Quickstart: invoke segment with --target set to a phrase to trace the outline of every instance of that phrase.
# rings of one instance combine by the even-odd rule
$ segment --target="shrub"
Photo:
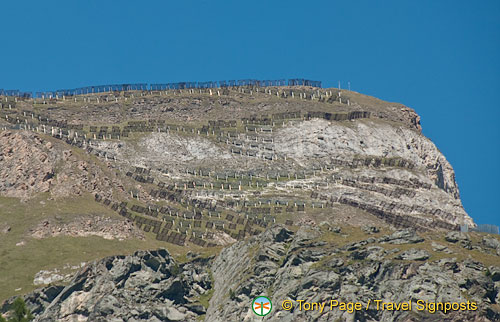
[[[18,297],[13,303],[10,308],[12,312],[11,316],[8,321],[0,315],[0,322],[27,322],[33,320],[33,317],[31,313],[27,307],[24,301],[21,297]]]

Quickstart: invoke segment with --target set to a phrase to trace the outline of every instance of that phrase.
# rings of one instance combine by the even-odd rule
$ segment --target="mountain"
[[[269,295],[275,304],[283,300],[342,298],[348,300],[417,301],[475,300],[479,311],[451,312],[445,316],[452,320],[474,316],[489,321],[498,317],[497,236],[480,233],[459,233],[460,225],[476,226],[463,208],[453,168],[431,140],[422,135],[419,116],[411,108],[350,91],[299,86],[241,87],[112,92],[52,98],[2,98],[0,113],[0,284],[0,300],[23,294],[39,320],[68,319],[201,319],[213,321],[254,318],[249,305],[255,295]],[[407,320],[433,317],[417,310],[411,313],[371,311],[353,314],[334,311],[317,316],[298,311],[286,312],[276,307],[267,318],[286,321],[310,319]],[[116,309],[116,303],[128,303],[122,310]],[[33,292],[38,286],[53,285]]]

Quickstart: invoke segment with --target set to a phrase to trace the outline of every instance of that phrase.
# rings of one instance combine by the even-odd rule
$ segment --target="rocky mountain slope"
[[[453,168],[434,144],[422,134],[419,116],[410,108],[350,91],[299,86],[259,87],[243,86],[218,89],[114,92],[45,99],[2,98],[0,108],[0,278],[0,300],[28,293],[43,284],[58,283],[29,295],[29,302],[39,320],[208,320],[254,319],[247,302],[257,295],[270,295],[277,304],[284,300],[343,298],[363,302],[376,298],[398,301],[408,298],[477,300],[481,320],[497,318],[496,239],[476,234],[443,238],[447,233],[458,234],[459,225],[476,225],[462,206]],[[433,318],[422,313],[368,311],[351,314],[335,311],[317,315],[297,311],[274,310],[265,320],[381,320]],[[70,277],[84,263],[111,255],[138,252],[133,255],[112,257],[85,266],[70,282]],[[457,320],[461,312],[450,312],[446,317]],[[435,273],[439,278],[432,283],[428,281]],[[167,249],[152,252],[146,249]]]
[[[165,250],[141,251],[129,256],[112,256],[89,264],[79,271],[66,286],[49,286],[24,297],[36,316],[35,321],[232,321],[475,321],[497,321],[500,317],[500,267],[482,263],[470,257],[473,253],[470,249],[493,258],[499,264],[500,240],[490,236],[484,236],[476,242],[475,237],[459,233],[440,234],[439,245],[428,236],[423,237],[410,230],[401,230],[388,234],[378,233],[376,227],[337,232],[339,228],[324,224],[320,227],[304,227],[295,232],[278,225],[270,228],[261,234],[226,248],[216,257],[204,257],[191,253],[183,264],[177,261]],[[261,295],[269,296],[273,303],[273,311],[263,319],[255,315],[251,309],[252,299]],[[412,303],[412,310],[383,310],[375,304],[378,299],[386,303]],[[300,309],[298,300],[319,303],[327,303],[324,312]],[[332,301],[360,303],[364,309],[350,311],[342,307],[328,308]],[[448,308],[446,313],[434,307],[435,303],[462,303],[467,310]],[[280,306],[285,299],[294,304],[292,310],[285,310]],[[337,243],[341,239],[351,241],[343,245]]]
[[[107,171],[101,166],[96,166],[94,161],[75,153],[70,147],[49,137],[25,131],[2,131],[0,135],[0,193],[4,196],[28,199],[38,194],[46,192],[50,193],[53,197],[58,198],[69,196],[77,196],[87,192],[99,192],[108,195],[115,189],[124,193],[123,185],[114,173]]]
[[[149,184],[159,187],[172,186],[191,200],[201,200],[209,196],[213,200],[231,199],[245,203],[304,204],[305,209],[312,208],[316,198],[322,199],[317,206],[337,209],[339,204],[348,205],[354,213],[365,218],[375,217],[396,226],[415,226],[422,230],[436,228],[455,229],[460,224],[475,225],[462,207],[452,167],[431,141],[422,136],[418,114],[401,104],[384,102],[355,92],[292,87],[284,88],[222,90],[216,97],[207,91],[177,90],[162,92],[107,94],[84,98],[83,102],[60,99],[41,105],[36,100],[17,102],[16,110],[3,110],[4,118],[16,128],[33,130],[36,135],[5,133],[1,160],[5,185],[2,195],[29,197],[31,191],[48,191],[53,180],[52,191],[57,195],[72,195],[88,191],[119,201],[126,199],[122,193],[138,196],[149,205],[161,201],[157,194],[142,191],[153,189]],[[49,153],[53,145],[41,146],[48,134],[101,159],[112,172],[98,173],[102,167],[88,163],[63,146]],[[134,187],[124,187],[125,173],[140,183]],[[22,162],[33,163],[39,178],[34,178]],[[23,152],[30,143],[38,146],[29,154]],[[280,221],[278,213],[271,211],[272,219]],[[110,195],[111,186],[122,190]],[[236,207],[233,212],[240,213],[245,209]],[[280,193],[287,198],[276,198]]]

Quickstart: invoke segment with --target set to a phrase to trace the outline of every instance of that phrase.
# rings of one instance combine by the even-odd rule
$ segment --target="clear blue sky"
[[[196,81],[250,78],[265,79],[300,77],[322,80],[324,85],[336,86],[339,79],[345,87],[350,80],[352,90],[411,106],[421,115],[424,134],[432,139],[454,167],[465,209],[479,223],[492,223],[500,225],[500,211],[497,203],[500,198],[500,102],[500,1],[407,1],[403,0],[385,1],[174,1],[56,1],[2,1],[0,25],[0,88],[32,91],[58,89],[110,83]]]

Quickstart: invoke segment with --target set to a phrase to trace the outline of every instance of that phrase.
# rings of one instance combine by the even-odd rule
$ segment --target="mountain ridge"
[[[422,132],[419,116],[413,109],[350,91],[304,87],[248,87],[115,92],[46,99],[4,98],[0,112],[0,199],[0,217],[7,227],[0,237],[6,241],[1,249],[6,265],[9,257],[27,261],[22,276],[9,264],[5,276],[12,274],[13,278],[1,281],[10,286],[1,294],[4,298],[36,289],[32,281],[67,284],[82,261],[89,263],[98,258],[139,249],[166,248],[172,256],[183,261],[194,252],[205,258],[218,258],[233,246],[267,236],[277,229],[295,235],[307,227],[319,238],[333,238],[341,247],[331,246],[334,253],[349,252],[341,238],[362,244],[364,255],[349,253],[352,258],[380,257],[396,263],[413,258],[434,258],[434,254],[459,254],[460,250],[430,245],[430,241],[442,242],[442,234],[457,233],[461,225],[476,226],[463,208],[453,169],[445,157]],[[385,235],[409,227],[414,233],[429,236],[424,248],[385,250],[385,241],[359,238],[363,227],[386,228]],[[495,251],[485,250],[480,235],[460,239],[475,261],[489,263],[484,254],[496,255]],[[30,262],[31,250],[50,259],[54,243],[60,253],[51,264],[38,258]],[[217,313],[206,304],[206,317],[217,319]],[[223,287],[211,290],[220,303]],[[67,234],[69,227],[78,227],[83,224],[81,230]],[[483,274],[492,265],[481,264]],[[127,233],[119,234],[121,227],[127,227]],[[81,255],[72,249],[85,249]]]

